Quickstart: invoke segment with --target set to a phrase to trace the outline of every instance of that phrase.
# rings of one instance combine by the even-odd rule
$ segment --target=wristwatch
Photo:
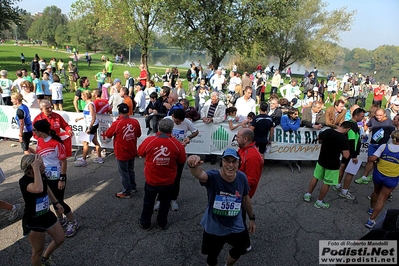
[[[249,220],[255,221],[256,220],[255,215],[254,213],[252,217],[249,217]]]

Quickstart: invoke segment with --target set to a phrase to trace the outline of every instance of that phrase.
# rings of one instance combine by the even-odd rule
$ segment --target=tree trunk
[[[212,57],[212,64],[215,71],[219,66],[221,61],[222,61],[223,57],[221,57],[215,54],[212,54],[211,59]]]
[[[144,65],[147,72],[147,80],[151,79],[150,78],[150,74],[148,66],[148,47],[141,47],[141,58],[140,63]]]

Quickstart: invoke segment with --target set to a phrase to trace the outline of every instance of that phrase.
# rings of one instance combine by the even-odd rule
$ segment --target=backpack
[[[72,78],[75,83],[80,77],[78,73],[79,72],[77,68],[76,67],[73,69]]]

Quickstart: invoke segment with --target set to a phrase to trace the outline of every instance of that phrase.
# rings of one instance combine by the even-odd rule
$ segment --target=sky
[[[399,17],[398,13],[399,7],[399,0],[324,0],[323,2],[330,4],[325,8],[329,11],[347,6],[347,11],[357,11],[350,31],[340,33],[341,41],[338,45],[352,49],[356,47],[372,50],[381,45],[394,45],[399,46]],[[46,7],[54,4],[54,0],[42,0],[38,1],[26,0],[22,0],[18,3],[20,8],[24,9],[31,13],[40,12]],[[76,0],[64,0],[62,1],[57,1],[57,5],[65,15],[70,12],[70,6]],[[43,7],[38,8],[39,2]]]

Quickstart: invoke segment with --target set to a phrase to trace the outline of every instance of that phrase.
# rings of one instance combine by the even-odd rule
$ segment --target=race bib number
[[[50,180],[58,180],[60,176],[60,171],[59,171],[57,166],[47,166],[46,168],[45,166],[45,171],[46,177]]]
[[[49,199],[47,194],[46,196],[45,196],[41,198],[36,199],[36,206],[35,213],[36,211],[36,216],[39,216],[44,214],[48,212],[49,210]]]
[[[172,135],[172,136],[181,142],[184,140],[185,136],[185,132],[184,130],[174,129],[173,128]]]
[[[213,206],[213,213],[223,216],[237,216],[239,213],[241,209],[241,198],[238,198],[234,196],[228,196],[216,195]]]
[[[377,142],[384,137],[384,129],[382,128],[380,129],[375,133],[374,134],[372,137],[373,140]]]

